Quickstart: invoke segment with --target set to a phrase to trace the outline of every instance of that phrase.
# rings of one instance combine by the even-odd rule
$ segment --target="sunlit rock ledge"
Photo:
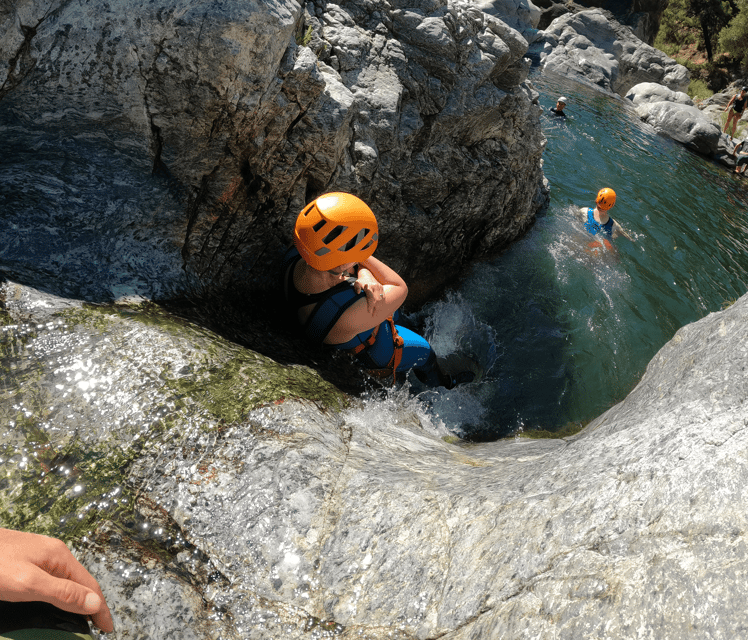
[[[471,446],[451,442],[406,394],[340,403],[333,388],[318,381],[328,401],[303,400],[293,383],[252,401],[255,380],[276,379],[281,368],[191,325],[121,309],[70,310],[70,302],[6,284],[6,380],[26,379],[13,401],[50,412],[45,455],[83,448],[74,481],[84,494],[79,503],[59,473],[40,483],[30,469],[9,475],[0,492],[4,513],[23,512],[49,491],[59,504],[39,522],[67,529],[85,563],[101,583],[116,620],[116,638],[307,638],[312,630],[320,637],[392,638],[587,637],[722,637],[743,624],[747,572],[748,376],[748,297],[679,330],[652,360],[637,388],[573,438],[539,441],[522,438]],[[226,389],[243,390],[242,401],[230,402]],[[314,372],[294,367],[301,380],[314,381]],[[57,520],[66,510],[80,513],[76,530],[69,516]],[[64,393],[66,410],[57,413],[58,394]],[[31,371],[23,353],[37,354]],[[34,323],[13,325],[15,316]]]

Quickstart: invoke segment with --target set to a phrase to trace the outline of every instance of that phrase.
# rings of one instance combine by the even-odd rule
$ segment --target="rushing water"
[[[678,328],[720,308],[746,291],[746,181],[652,131],[619,99],[565,79],[534,76],[545,113],[540,120],[547,138],[544,169],[551,186],[551,203],[527,235],[497,259],[476,265],[455,290],[417,314],[438,353],[473,353],[487,370],[483,380],[448,391],[424,391],[414,398],[402,389],[347,410],[347,422],[378,433],[389,431],[396,448],[400,425],[407,424],[442,435],[448,431],[477,440],[492,440],[523,429],[561,430],[566,424],[590,421],[622,398],[636,385],[650,359]],[[154,544],[188,575],[213,574],[212,568],[156,506],[142,504],[165,468],[198,483],[218,445],[251,449],[247,440],[266,430],[285,431],[254,412],[246,424],[234,416],[226,419],[237,432],[217,430],[215,417],[178,389],[181,376],[205,394],[211,374],[229,369],[215,354],[252,359],[243,348],[223,342],[208,330],[182,327],[160,339],[141,328],[144,316],[121,312],[117,321],[125,325],[113,347],[110,336],[53,318],[47,324],[9,326],[0,330],[0,472],[5,478],[0,524],[76,537],[108,518],[138,546]],[[63,131],[58,142],[40,138],[35,145],[41,163],[62,164],[74,179],[10,189],[25,180],[5,169],[0,232],[8,237],[0,252],[0,267],[28,284],[49,281],[59,295],[99,300],[130,294],[165,295],[182,281],[172,232],[157,233],[165,226],[178,224],[180,208],[168,186],[137,166],[114,181],[91,172],[86,143],[76,139],[74,131]],[[619,197],[612,214],[636,240],[617,239],[612,253],[592,254],[576,209],[591,204],[599,187],[614,187]],[[159,225],[143,229],[117,226],[118,212],[129,205],[141,210],[142,201],[151,202],[161,217]],[[103,181],[100,201],[82,204],[75,184],[97,176]],[[264,483],[231,508],[243,513],[262,507]],[[220,524],[222,518],[233,519],[235,512],[217,508],[213,534],[231,547],[231,529]],[[561,93],[569,98],[567,121],[547,116],[547,110]],[[141,468],[136,481],[123,477],[133,463]],[[60,210],[72,230],[58,232]],[[90,253],[102,232],[106,240],[98,252]],[[259,535],[246,544],[264,545],[268,541]],[[285,514],[280,510],[275,528],[281,532]],[[102,213],[96,218],[85,217],[94,207]],[[6,150],[19,155],[25,146]],[[44,156],[45,144],[55,153]],[[191,342],[179,342],[189,332]]]
[[[532,76],[545,112],[540,120],[547,139],[544,172],[551,185],[551,204],[527,235],[496,260],[476,266],[460,286],[458,295],[435,306],[432,319],[434,341],[460,341],[455,317],[470,317],[471,325],[492,336],[497,358],[484,382],[434,400],[434,410],[449,425],[476,439],[491,439],[521,429],[537,428],[557,431],[571,422],[587,422],[626,396],[638,382],[651,358],[682,326],[717,310],[746,292],[748,265],[747,182],[716,164],[655,133],[622,101],[568,79]],[[636,239],[633,243],[621,237],[614,241],[614,251],[596,255],[587,246],[590,240],[576,214],[579,207],[592,205],[598,189],[608,186],[617,192],[617,202],[610,214]],[[547,113],[560,94],[569,98],[566,122]],[[475,335],[475,328],[462,333]]]

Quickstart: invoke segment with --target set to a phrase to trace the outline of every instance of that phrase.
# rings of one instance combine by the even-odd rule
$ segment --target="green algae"
[[[0,420],[9,438],[0,445],[0,526],[55,536],[75,545],[87,538],[111,538],[119,544],[133,544],[133,552],[166,560],[173,553],[140,532],[153,518],[154,508],[141,513],[143,497],[129,482],[131,470],[144,456],[157,455],[168,441],[190,441],[187,432],[225,428],[226,423],[243,421],[254,408],[295,398],[309,399],[325,409],[344,409],[349,397],[307,367],[283,365],[225,339],[204,328],[174,316],[151,303],[129,306],[84,305],[58,313],[56,326],[10,328],[0,340],[0,364],[6,388],[0,408]],[[88,358],[89,364],[81,370],[92,378],[110,378],[97,392],[95,402],[76,386],[71,363]],[[114,404],[115,414],[102,413],[97,400],[106,394],[136,398],[141,410],[137,415]],[[28,348],[36,338],[49,336],[47,357],[33,357]],[[88,428],[86,421],[106,419],[109,414],[117,421],[97,432]],[[170,538],[178,538],[179,527],[173,522],[163,522]],[[65,336],[79,334],[70,342]],[[112,406],[100,405],[111,413]]]
[[[193,398],[213,415],[228,422],[236,422],[244,419],[251,410],[267,404],[278,404],[289,398],[299,398],[311,400],[323,406],[340,410],[346,406],[347,396],[325,381],[313,371],[305,368],[280,365],[251,351],[233,358],[220,366],[204,372],[199,376],[166,382],[179,394]]]
[[[108,306],[86,305],[79,309],[62,312],[61,316],[71,325],[81,325],[102,332],[115,332],[117,323],[136,323],[153,328],[183,343],[190,362],[188,375],[173,371],[168,363],[164,363],[159,379],[181,400],[191,399],[219,420],[234,422],[246,419],[247,414],[254,409],[269,404],[278,404],[289,398],[308,399],[327,409],[340,410],[349,404],[349,397],[308,367],[282,365],[262,355],[224,339],[203,328],[170,314],[153,303],[147,302],[131,306]]]
[[[116,446],[108,450],[88,450],[79,442],[69,443],[59,450],[42,440],[36,442],[28,440],[23,454],[6,446],[0,456],[8,464],[23,455],[25,465],[12,471],[0,485],[0,525],[7,528],[29,531],[60,538],[68,542],[75,542],[90,534],[105,513],[110,519],[123,510],[131,511],[133,502],[131,491],[121,488],[123,471],[134,457],[133,452],[124,452]]]
[[[111,327],[116,315],[112,308],[90,304],[85,304],[78,308],[65,310],[54,315],[64,320],[68,325],[81,325],[102,332],[106,331]]]

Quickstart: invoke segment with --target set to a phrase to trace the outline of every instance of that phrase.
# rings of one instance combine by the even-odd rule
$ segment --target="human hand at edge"
[[[42,535],[0,528],[0,600],[15,602],[43,601],[69,612],[92,616],[93,623],[105,633],[113,631],[113,620],[98,583],[84,567],[79,563],[61,540]]]

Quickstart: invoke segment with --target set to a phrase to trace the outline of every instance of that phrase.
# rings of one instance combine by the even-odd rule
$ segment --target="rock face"
[[[410,281],[412,302],[421,301],[473,258],[502,247],[524,232],[546,199],[540,160],[544,144],[534,90],[527,82],[526,39],[499,18],[464,3],[445,1],[308,3],[305,9],[293,0],[209,2],[198,0],[135,2],[21,0],[2,10],[7,27],[0,40],[0,126],[13,128],[13,148],[59,141],[61,152],[92,160],[85,172],[95,173],[100,163],[89,150],[101,146],[108,156],[102,182],[118,188],[118,176],[135,171],[141,183],[151,179],[151,170],[171,199],[167,215],[158,221],[151,202],[141,211],[134,198],[89,210],[91,219],[127,227],[148,219],[172,242],[175,261],[182,262],[191,287],[199,291],[226,288],[249,292],[274,285],[279,257],[289,241],[293,218],[308,200],[328,190],[349,190],[368,201],[381,221],[380,256]],[[30,158],[13,157],[12,190],[19,192],[43,180]],[[80,181],[75,194],[82,209],[101,192],[102,185]],[[71,181],[62,164],[48,163],[42,177],[63,185]],[[16,203],[11,213],[22,219],[34,206]],[[58,229],[57,254],[66,240],[63,229]],[[133,282],[128,293],[144,293]]]
[[[638,84],[631,88],[625,97],[633,102],[635,106],[663,101],[672,102],[686,105],[695,106],[688,94],[681,91],[673,91],[667,87],[656,83],[647,82]]]
[[[594,84],[608,91],[624,95],[635,85],[644,82],[652,82],[664,85],[675,91],[685,91],[689,83],[689,74],[687,69],[662,53],[635,37],[629,28],[622,26],[614,20],[608,20],[600,9],[595,9],[562,16],[553,21],[545,31],[539,33],[533,49],[539,52],[542,69],[573,77],[581,81]]]
[[[712,156],[717,152],[721,133],[719,127],[702,113],[697,107],[668,101],[653,102],[637,106],[637,112],[643,121],[653,126],[658,132],[668,136],[703,155]]]
[[[575,13],[592,8],[601,9],[606,15],[631,28],[634,35],[645,43],[652,45],[658,32],[662,15],[667,6],[667,2],[660,0],[640,1],[630,2],[626,0],[579,0],[575,2],[571,0],[562,1],[546,0],[537,0],[536,4],[543,9],[538,25],[538,29],[545,29],[553,20],[566,14]]]
[[[373,640],[392,638],[597,637],[727,637],[743,623],[748,557],[745,486],[748,481],[748,337],[748,295],[726,310],[681,329],[651,362],[640,384],[622,401],[569,440],[516,440],[466,447],[443,442],[404,398],[355,403],[345,410],[334,409],[334,391],[303,369],[280,367],[177,321],[161,325],[138,314],[103,309],[97,316],[69,314],[62,326],[51,314],[67,304],[7,286],[4,294],[14,315],[31,317],[33,325],[6,333],[11,376],[26,382],[13,401],[47,416],[59,384],[65,393],[64,428],[49,429],[40,456],[62,451],[75,461],[75,434],[85,442],[86,457],[76,462],[76,477],[51,473],[40,483],[41,469],[11,466],[0,492],[1,504],[22,494],[30,504],[79,500],[84,528],[98,520],[97,547],[87,547],[81,558],[99,580],[114,612],[117,639],[148,637],[302,639],[312,631]],[[19,424],[7,433],[8,458],[39,436]],[[327,410],[295,397],[309,384],[330,398]],[[127,469],[124,495],[107,486],[106,469]],[[61,516],[40,518],[33,508],[29,518],[59,528]],[[25,353],[48,356],[29,372]],[[263,381],[263,395],[255,397],[246,379]],[[17,502],[3,517],[19,518],[25,509]],[[131,366],[150,353],[142,372]],[[107,401],[91,402],[105,388]],[[243,388],[237,403],[224,401]],[[129,506],[135,516],[116,516]],[[79,499],[71,485],[84,487]]]
[[[704,155],[712,157],[717,153],[720,140],[720,129],[716,124],[694,105],[686,93],[673,91],[655,83],[641,83],[631,88],[625,97],[633,102],[638,114],[643,120],[651,125],[660,133],[667,136]]]
[[[661,17],[668,4],[666,0],[636,0],[632,2],[625,0],[577,0],[578,4],[590,8],[599,8],[611,12],[618,21],[630,27],[636,36],[647,44],[652,45],[659,29]]]
[[[473,3],[476,7],[488,14],[501,20],[520,32],[525,37],[529,39],[533,37],[532,31],[537,28],[541,14],[541,9],[530,0],[477,0]]]

